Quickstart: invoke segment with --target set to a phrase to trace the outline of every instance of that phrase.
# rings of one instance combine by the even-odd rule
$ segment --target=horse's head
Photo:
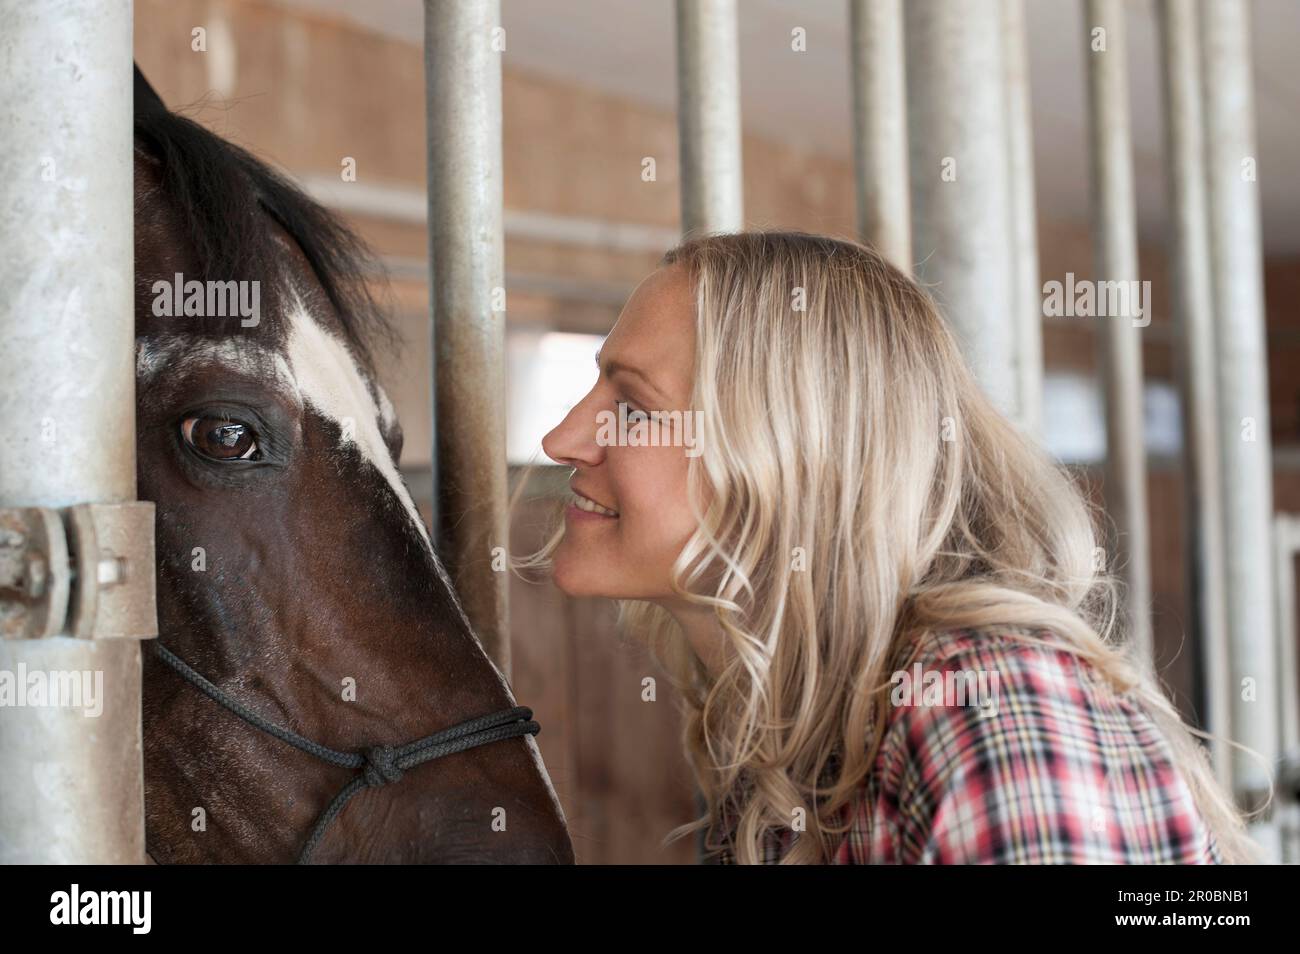
[[[334,218],[252,157],[165,108],[137,78],[135,210],[139,497],[156,502],[159,640],[230,696],[267,719],[330,748],[351,752],[408,742],[464,720],[515,705],[508,688],[472,634],[396,466],[402,438],[391,406],[373,376],[367,345],[384,326],[363,284],[362,249]],[[143,702],[148,849],[157,861],[293,861],[321,810],[356,771],[330,766],[256,729],[200,693],[147,651]],[[408,771],[399,782],[363,792],[345,806],[312,857],[320,861],[572,861],[562,814],[531,736],[463,751]]]

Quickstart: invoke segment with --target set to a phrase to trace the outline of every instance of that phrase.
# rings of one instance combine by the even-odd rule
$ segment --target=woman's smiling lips
[[[571,491],[570,498],[565,509],[566,517],[578,520],[610,521],[618,518],[617,512],[575,491]]]

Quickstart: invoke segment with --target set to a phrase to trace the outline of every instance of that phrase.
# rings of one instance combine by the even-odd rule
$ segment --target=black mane
[[[158,162],[165,198],[177,209],[204,275],[192,276],[200,280],[258,280],[274,294],[282,274],[283,251],[265,217],[269,215],[298,246],[336,312],[348,345],[364,366],[371,367],[372,345],[394,341],[393,329],[366,279],[380,273],[372,252],[340,219],[302,192],[282,174],[193,121],[168,110],[136,66],[134,134],[137,148]]]

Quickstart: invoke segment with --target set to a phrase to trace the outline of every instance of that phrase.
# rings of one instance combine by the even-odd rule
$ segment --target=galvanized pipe
[[[908,194],[906,103],[902,0],[850,0],[850,36],[855,176],[858,232],[863,242],[874,247],[897,267],[910,275],[912,268],[911,230]]]
[[[1019,418],[1016,354],[1018,336],[1011,262],[1012,235],[1008,193],[1008,156],[1001,0],[912,0],[905,4],[906,64],[909,92],[909,151],[914,263],[918,277],[933,292],[956,333],[974,372],[994,404],[1011,418]]]
[[[1194,0],[1162,0],[1160,7],[1163,87],[1166,106],[1166,161],[1170,226],[1170,254],[1174,320],[1181,333],[1177,335],[1176,363],[1184,441],[1185,531],[1190,620],[1199,652],[1199,669],[1204,685],[1204,722],[1214,737],[1212,751],[1216,772],[1224,785],[1232,785],[1233,759],[1225,740],[1236,738],[1232,720],[1234,690],[1227,639],[1221,463],[1218,450],[1218,412],[1207,208],[1204,141],[1196,6]]]
[[[742,136],[740,113],[738,30],[736,0],[677,0],[676,19],[679,144],[680,148],[682,233],[737,231],[744,227],[743,197]]]
[[[1277,651],[1279,733],[1280,747],[1285,751],[1300,754],[1300,677],[1297,666],[1298,658],[1297,641],[1300,637],[1300,618],[1297,614],[1295,579],[1295,562],[1300,553],[1300,515],[1279,513],[1274,517],[1274,571],[1275,579]]]
[[[1028,55],[1024,0],[1003,0],[1003,31],[1008,149],[1008,192],[1011,220],[1011,238],[1012,298],[1017,326],[1015,353],[1018,413],[1020,426],[1029,435],[1040,438],[1042,423],[1043,360],[1042,328],[1043,302],[1039,270]]]
[[[1200,35],[1203,64],[1210,255],[1216,356],[1224,522],[1226,603],[1232,685],[1239,687],[1252,679],[1258,691],[1254,700],[1234,691],[1233,737],[1265,759],[1234,751],[1234,776],[1240,799],[1262,806],[1279,752],[1275,678],[1277,659],[1274,631],[1270,544],[1273,509],[1272,452],[1268,390],[1262,256],[1258,181],[1251,164],[1257,163],[1249,5],[1239,0],[1200,2]]]
[[[502,558],[508,551],[507,480],[504,402],[504,343],[505,339],[501,103],[503,42],[499,0],[425,1],[425,39],[430,277],[433,348],[435,531],[467,617],[488,654],[508,676],[510,662],[506,573]]]
[[[132,8],[129,0],[68,0],[58,3],[0,0],[0,336],[5,344],[0,352],[0,507],[36,506],[58,508],[85,502],[114,503],[136,499],[133,262]],[[0,670],[54,673],[102,673],[102,714],[90,718],[79,707],[0,708],[0,863],[141,863],[145,856],[142,761],[140,644],[134,639],[94,640],[59,636],[44,639],[0,641]]]
[[[1276,691],[1278,700],[1279,746],[1283,756],[1277,805],[1274,816],[1277,821],[1280,860],[1284,864],[1300,863],[1300,806],[1294,793],[1300,782],[1300,679],[1297,675],[1297,639],[1300,635],[1297,616],[1295,573],[1296,559],[1300,554],[1300,515],[1280,513],[1275,516],[1273,529],[1277,648]]]
[[[1149,666],[1153,661],[1150,549],[1143,409],[1142,326],[1135,320],[1113,316],[1100,320],[1098,343],[1106,412],[1108,448],[1105,485],[1108,510],[1118,536],[1109,545],[1109,565],[1123,566],[1126,594],[1128,638],[1136,658]],[[1139,280],[1136,207],[1134,189],[1124,7],[1120,0],[1086,0],[1083,26],[1088,37],[1087,74],[1094,261],[1093,276],[1097,282],[1135,282]],[[1094,30],[1105,31],[1094,39]]]

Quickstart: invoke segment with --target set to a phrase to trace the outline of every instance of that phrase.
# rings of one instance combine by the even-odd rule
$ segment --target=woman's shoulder
[[[1013,703],[1018,712],[1028,706],[1031,714],[1042,707],[1083,706],[1113,704],[1108,683],[1061,637],[1051,630],[1009,627],[988,627],[928,631],[910,640],[896,658],[897,667],[890,676],[890,729],[904,723],[914,726],[928,720],[918,717],[917,708],[930,712],[931,721],[950,721],[968,712],[988,719],[1007,703]]]
[[[987,626],[924,630],[905,641],[902,652],[904,658],[914,661],[937,663],[961,659],[968,661],[981,658],[1003,662],[1027,663],[1045,657],[1059,664],[1068,663],[1077,658],[1067,640],[1050,628],[1021,626]]]
[[[1216,860],[1213,843],[1161,732],[1136,700],[1117,692],[1063,640],[1049,630],[993,628],[951,630],[920,635],[891,681],[890,712],[872,775],[872,810],[884,819],[885,841],[874,841],[872,854],[899,860],[953,862],[1180,862]]]
[[[978,740],[1022,726],[1032,726],[1043,718],[1075,708],[1094,713],[1113,707],[1117,701],[1107,681],[1059,635],[1050,630],[1015,627],[985,627],[926,631],[908,641],[895,659],[898,667],[890,676],[890,692],[885,741],[896,744],[904,730],[914,738],[932,726],[968,723],[973,737]],[[1125,714],[1137,714],[1130,705]]]

